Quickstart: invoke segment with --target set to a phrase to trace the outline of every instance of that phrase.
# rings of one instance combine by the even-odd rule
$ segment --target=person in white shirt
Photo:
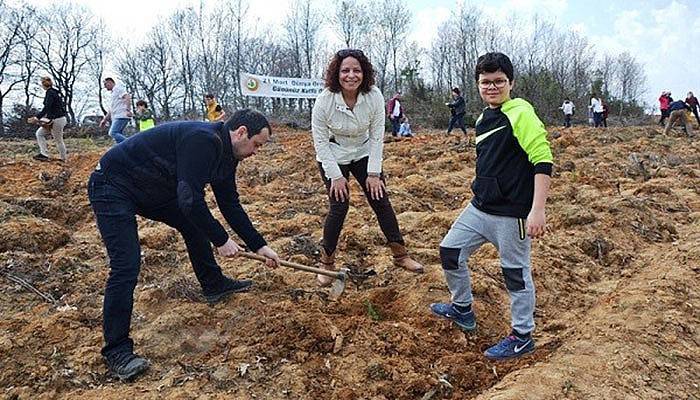
[[[111,124],[109,132],[109,136],[118,144],[125,140],[124,129],[129,122],[132,116],[131,103],[131,98],[122,85],[116,84],[113,78],[109,77],[104,79],[103,84],[106,90],[111,91],[110,111],[105,115],[100,123],[100,127],[104,127],[111,119]]]
[[[591,99],[589,108],[593,111],[594,127],[603,127],[603,116],[604,110],[602,100],[598,96],[598,95],[594,93]]]
[[[393,209],[389,200],[382,171],[384,124],[385,112],[383,95],[374,84],[374,69],[363,51],[355,49],[346,49],[336,52],[326,70],[325,88],[316,100],[312,112],[312,134],[318,165],[329,195],[330,209],[325,221],[320,259],[322,268],[334,271],[337,242],[349,207],[348,175],[352,174],[361,186],[393,253],[395,265],[417,273],[423,272],[423,266],[409,256]],[[319,285],[330,285],[334,279],[318,274]]]
[[[564,117],[564,127],[568,128],[572,126],[571,123],[571,119],[574,114],[575,110],[575,106],[567,97],[560,108],[559,109],[563,111]]]

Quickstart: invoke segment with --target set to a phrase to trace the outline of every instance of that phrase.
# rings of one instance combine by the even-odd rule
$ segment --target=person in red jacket
[[[662,91],[661,95],[658,100],[660,105],[661,117],[659,121],[659,125],[664,126],[665,119],[669,117],[669,111],[668,111],[670,103],[673,101],[671,97],[670,98],[671,92],[667,91]]]
[[[694,96],[692,91],[690,91],[687,95],[685,102],[689,107],[690,105],[691,110],[695,117],[697,121],[699,126],[700,126],[700,117],[698,113],[698,109],[699,105],[698,99]]]

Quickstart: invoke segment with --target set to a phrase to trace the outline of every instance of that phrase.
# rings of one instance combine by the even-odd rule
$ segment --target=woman
[[[43,77],[40,82],[42,87],[46,92],[43,103],[44,107],[36,116],[29,119],[29,123],[39,123],[39,120],[43,118],[51,120],[51,126],[41,126],[36,132],[36,136],[40,152],[33,158],[40,161],[49,161],[47,143],[46,138],[46,134],[50,132],[56,142],[60,154],[60,158],[64,163],[67,159],[66,147],[63,138],[63,131],[67,122],[65,104],[62,99],[59,92],[53,87],[53,83],[50,77]]]
[[[374,69],[362,50],[346,49],[336,53],[327,68],[325,76],[325,88],[315,102],[312,113],[312,129],[315,150],[320,172],[328,191],[330,207],[324,226],[321,253],[321,267],[328,270],[334,270],[337,243],[349,205],[349,194],[348,179],[351,172],[363,190],[393,253],[395,265],[417,273],[423,272],[423,266],[412,259],[407,253],[394,211],[389,201],[381,166],[382,160],[385,111],[383,95],[374,85]],[[318,274],[318,283],[324,286],[331,284],[334,279]]]

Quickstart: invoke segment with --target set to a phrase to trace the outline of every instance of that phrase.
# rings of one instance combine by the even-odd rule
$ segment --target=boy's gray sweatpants
[[[470,255],[486,242],[490,242],[498,249],[505,283],[510,295],[511,321],[512,327],[519,333],[525,334],[534,331],[535,290],[530,267],[530,256],[531,244],[530,239],[526,234],[525,219],[492,215],[481,211],[470,204],[462,212],[440,244],[440,254],[443,269],[452,298],[453,303],[462,306],[470,305],[473,301],[469,271],[467,261]]]

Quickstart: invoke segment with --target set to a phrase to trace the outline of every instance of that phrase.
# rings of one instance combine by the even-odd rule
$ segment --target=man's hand
[[[348,183],[346,178],[341,176],[340,178],[335,179],[331,181],[330,194],[331,197],[340,202],[345,202],[349,198],[349,194]]]
[[[229,238],[223,246],[217,247],[218,254],[225,257],[234,257],[237,253],[243,249],[239,246]]]
[[[133,113],[129,110],[127,110],[126,115],[127,117],[131,118],[133,115]]]
[[[527,235],[534,239],[544,236],[546,230],[545,211],[544,209],[537,209],[533,208],[529,214],[527,220]]]
[[[267,267],[275,268],[280,265],[280,260],[276,252],[266,245],[256,251],[257,254],[263,256],[267,258],[266,263]]]
[[[99,125],[101,128],[106,126],[107,122],[107,120],[108,119],[104,118],[100,121]]]
[[[384,182],[377,176],[368,176],[366,180],[366,185],[367,189],[370,194],[371,199],[375,200],[379,200],[384,196],[385,186]]]
[[[27,122],[31,124],[37,124],[38,122],[38,118],[35,116],[28,118]]]

